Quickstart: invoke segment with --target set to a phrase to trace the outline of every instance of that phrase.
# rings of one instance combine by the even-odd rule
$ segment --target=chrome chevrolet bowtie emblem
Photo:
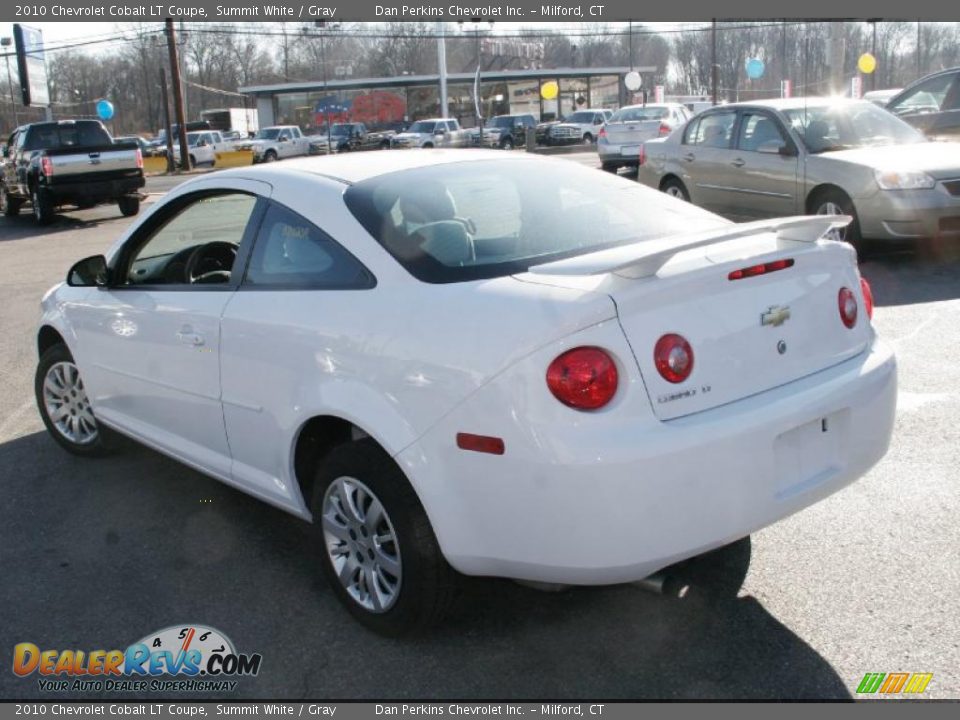
[[[787,320],[791,317],[789,306],[771,306],[768,310],[761,315],[761,325],[777,327],[782,325]]]

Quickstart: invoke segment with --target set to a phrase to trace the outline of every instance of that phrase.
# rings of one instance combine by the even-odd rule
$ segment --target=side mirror
[[[67,284],[72,287],[105,287],[108,283],[108,270],[105,257],[101,255],[95,255],[79,261],[72,266],[67,275]]]
[[[797,157],[799,153],[796,147],[789,143],[785,143],[778,146],[777,153],[782,157]]]
[[[278,142],[286,142],[290,139],[288,137],[282,136],[278,138]]]

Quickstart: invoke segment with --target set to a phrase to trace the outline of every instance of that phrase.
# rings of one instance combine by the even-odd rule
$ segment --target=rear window
[[[109,135],[100,123],[94,122],[76,122],[74,123],[36,125],[30,129],[24,149],[28,150],[105,145],[110,145],[112,141]]]
[[[613,123],[622,122],[643,121],[658,120],[668,117],[670,112],[669,108],[640,107],[642,108],[624,108],[618,111],[610,118],[609,122]]]
[[[528,270],[531,266],[612,247],[722,225],[728,222],[713,214],[633,182],[565,161],[506,159],[443,164],[392,173],[357,183],[348,189],[344,197],[349,210],[365,228],[410,274],[427,283],[448,283],[503,276]]]

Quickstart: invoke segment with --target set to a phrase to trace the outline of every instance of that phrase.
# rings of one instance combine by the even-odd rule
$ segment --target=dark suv
[[[916,81],[894,96],[885,106],[888,110],[920,130],[929,137],[937,139],[960,140],[960,67],[931,74]]]

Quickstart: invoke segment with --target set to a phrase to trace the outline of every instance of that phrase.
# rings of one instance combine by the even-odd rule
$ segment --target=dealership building
[[[321,126],[327,118],[332,121],[350,120],[364,122],[372,126],[387,125],[440,116],[440,75],[425,75],[288,83],[244,87],[239,90],[255,101],[261,127],[276,124],[296,124],[307,130]],[[631,70],[626,67],[489,71],[481,74],[482,115],[486,118],[504,114],[531,114],[544,120],[567,115],[577,109],[594,107],[615,108],[634,100],[634,95],[624,86],[624,75]],[[447,77],[448,117],[455,118],[465,127],[476,125],[473,92],[475,73],[449,73]],[[540,87],[551,82],[557,83],[558,93],[554,99],[544,99]],[[635,67],[646,81],[656,71],[656,67]]]

